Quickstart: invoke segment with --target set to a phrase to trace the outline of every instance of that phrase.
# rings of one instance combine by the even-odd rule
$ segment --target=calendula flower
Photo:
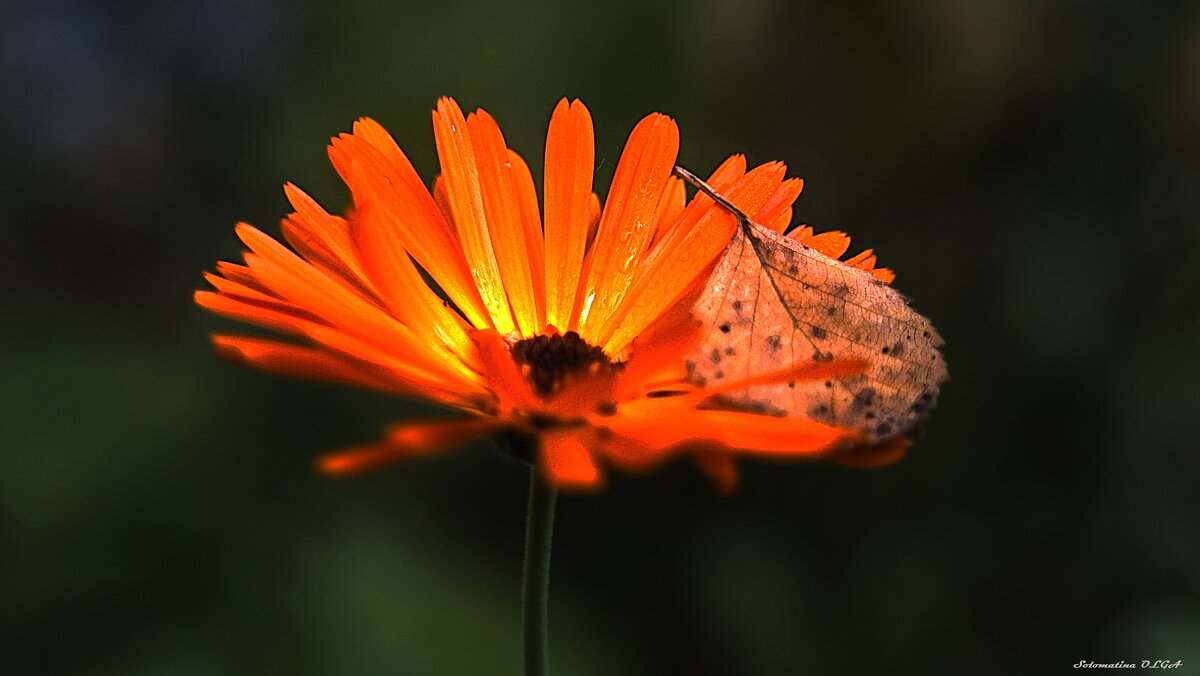
[[[379,443],[334,453],[319,463],[330,474],[352,472],[408,456],[445,449],[481,435],[510,431],[537,441],[535,462],[547,480],[558,486],[595,486],[604,467],[647,468],[685,451],[718,477],[729,477],[731,458],[740,455],[815,456],[856,437],[850,430],[799,418],[776,417],[714,406],[714,397],[753,385],[840,376],[860,367],[847,362],[807,363],[712,388],[690,382],[684,357],[700,338],[703,323],[688,312],[702,282],[737,227],[734,216],[701,192],[688,200],[683,182],[672,174],[680,141],[674,120],[651,113],[633,129],[602,207],[592,188],[595,157],[592,120],[582,102],[562,100],[553,112],[547,137],[541,209],[531,172],[520,156],[508,148],[494,119],[481,110],[465,117],[453,99],[443,98],[432,115],[441,173],[428,189],[393,138],[369,118],[331,141],[329,158],[352,192],[352,205],[340,216],[331,214],[293,184],[284,187],[294,211],[281,222],[290,249],[247,223],[235,230],[248,249],[241,264],[222,262],[207,278],[216,291],[197,291],[195,301],[208,310],[286,334],[289,340],[223,335],[212,337],[221,354],[254,367],[294,376],[330,380],[438,402],[461,415],[397,424]],[[803,184],[777,162],[748,169],[744,157],[732,156],[707,181],[755,222],[782,232]],[[837,249],[836,235],[811,236],[810,246]],[[870,252],[854,264],[871,270]]]

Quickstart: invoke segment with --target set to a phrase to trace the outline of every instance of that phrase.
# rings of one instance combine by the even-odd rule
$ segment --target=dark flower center
[[[557,383],[568,374],[588,370],[594,372],[616,366],[600,347],[591,345],[573,331],[562,334],[549,336],[545,335],[522,339],[511,346],[511,357],[530,380],[539,395],[548,396],[553,392]]]

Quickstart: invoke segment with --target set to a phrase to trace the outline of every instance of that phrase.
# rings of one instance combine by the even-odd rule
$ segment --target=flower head
[[[208,310],[286,334],[287,340],[217,334],[212,338],[221,354],[252,366],[293,376],[323,379],[432,400],[461,413],[452,419],[399,423],[378,443],[329,455],[320,462],[327,473],[348,473],[407,456],[443,449],[477,436],[507,431],[537,438],[537,462],[547,480],[566,486],[597,486],[603,465],[644,469],[686,452],[722,482],[732,481],[732,458],[739,454],[816,457],[858,437],[850,430],[805,419],[775,417],[715,406],[718,395],[758,384],[832,378],[862,367],[841,361],[805,363],[713,388],[689,381],[685,357],[701,337],[702,322],[689,313],[702,282],[737,227],[734,216],[701,192],[688,200],[683,182],[672,175],[680,140],[676,123],[662,114],[650,114],[634,128],[619,161],[603,207],[593,191],[594,145],[592,121],[583,103],[561,101],[552,114],[546,144],[541,210],[531,171],[521,157],[508,148],[494,119],[481,110],[465,117],[453,99],[443,98],[432,115],[441,172],[428,189],[392,137],[372,120],[362,119],[328,148],[332,163],[352,192],[352,205],[340,216],[331,214],[293,184],[284,187],[294,211],[281,222],[287,247],[248,224],[235,228],[247,248],[243,264],[223,262],[206,278],[216,290],[196,292],[196,302]],[[785,178],[786,166],[772,162],[748,170],[744,157],[734,155],[714,171],[707,182],[753,220],[780,232],[788,225],[802,182]],[[845,235],[793,233],[811,247],[841,256]],[[868,253],[853,264],[870,271],[875,259]]]

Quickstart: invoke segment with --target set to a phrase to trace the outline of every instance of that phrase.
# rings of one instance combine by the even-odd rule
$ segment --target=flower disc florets
[[[511,346],[511,356],[525,377],[530,381],[539,396],[549,399],[561,385],[564,378],[575,373],[585,372],[595,374],[619,370],[622,365],[618,362],[614,363],[602,349],[587,342],[576,332],[570,331],[564,334],[541,335],[520,340]]]

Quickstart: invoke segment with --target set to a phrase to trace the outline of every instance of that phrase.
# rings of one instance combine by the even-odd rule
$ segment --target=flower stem
[[[549,574],[552,532],[556,495],[556,489],[541,478],[536,466],[531,469],[524,562],[523,586],[524,676],[548,676],[549,672],[547,639],[548,629],[548,608]]]

